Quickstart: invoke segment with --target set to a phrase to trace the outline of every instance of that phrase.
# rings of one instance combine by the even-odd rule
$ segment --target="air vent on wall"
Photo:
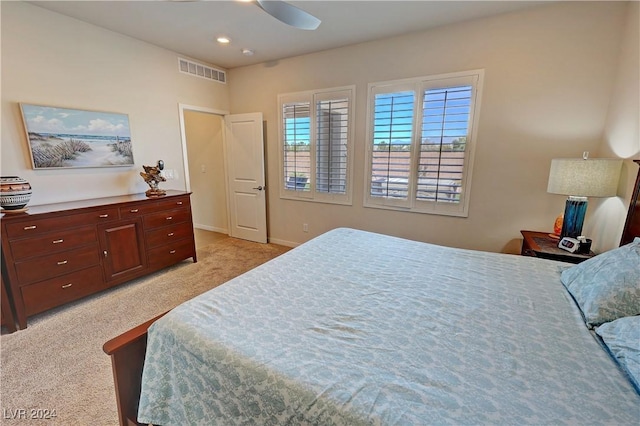
[[[178,58],[179,66],[179,72],[203,78],[209,80],[220,82],[226,84],[226,72],[207,66],[182,58]]]

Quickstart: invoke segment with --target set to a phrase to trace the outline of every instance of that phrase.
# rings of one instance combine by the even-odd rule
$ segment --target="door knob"
[[[266,188],[262,186],[257,186],[259,187],[254,187],[253,189],[261,191]]]

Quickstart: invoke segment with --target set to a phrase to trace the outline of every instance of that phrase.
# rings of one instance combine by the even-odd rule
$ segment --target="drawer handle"
[[[65,285],[62,285],[62,288],[65,289],[70,287],[74,284],[71,283],[69,283]]]
[[[136,213],[140,210],[138,209],[131,209],[130,212],[132,213]]]
[[[166,216],[166,220],[171,220],[174,218],[171,216],[167,217]]]
[[[168,253],[173,254],[177,253],[176,252],[176,250],[172,250]]]
[[[170,233],[168,233],[167,236],[170,237],[174,236],[174,233],[172,232]]]
[[[183,202],[179,201],[175,204],[179,205],[183,205]]]
[[[102,214],[98,216],[101,218],[108,218],[109,216],[109,214]]]
[[[61,239],[56,240],[52,241],[53,244],[58,244],[63,242],[65,240]]]
[[[24,230],[32,230],[37,228],[38,227],[34,225],[32,226],[28,226],[24,227]]]
[[[58,261],[57,264],[58,265],[64,265],[68,263],[68,261],[66,260],[62,261]]]

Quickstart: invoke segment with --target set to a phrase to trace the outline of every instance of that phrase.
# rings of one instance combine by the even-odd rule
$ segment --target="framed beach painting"
[[[128,116],[125,114],[25,104],[21,102],[20,106],[34,169],[82,168],[95,167],[117,167],[134,165],[131,136]]]

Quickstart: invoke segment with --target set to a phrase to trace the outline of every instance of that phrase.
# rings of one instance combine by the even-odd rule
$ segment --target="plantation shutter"
[[[283,122],[282,124],[284,131],[283,145],[284,184],[287,190],[302,191],[309,191],[310,187],[308,181],[311,174],[310,149],[310,132],[311,128],[310,117],[310,102],[294,102],[283,104],[282,111]]]
[[[316,100],[316,173],[315,188],[317,192],[339,194],[346,194],[347,170],[347,149],[349,134],[349,98]]]
[[[416,199],[427,201],[460,203],[460,189],[463,184],[463,179],[466,145],[470,123],[470,116],[473,90],[471,85],[427,89],[423,91],[422,116],[422,129],[416,193]]]
[[[471,70],[462,72],[369,84],[368,138],[366,186],[370,188],[365,194],[364,206],[369,207],[467,217],[469,205],[469,192],[475,147],[475,139],[484,70]]]
[[[415,95],[413,91],[402,91],[389,93],[376,93],[374,99],[372,151],[370,196],[375,197],[384,197],[408,200],[409,193],[411,169],[411,148],[413,136],[413,126]]]
[[[355,86],[346,86],[340,88],[284,94],[278,96],[281,145],[282,173],[280,191],[281,198],[337,204],[352,205],[351,173],[353,145],[353,106],[355,91]]]

